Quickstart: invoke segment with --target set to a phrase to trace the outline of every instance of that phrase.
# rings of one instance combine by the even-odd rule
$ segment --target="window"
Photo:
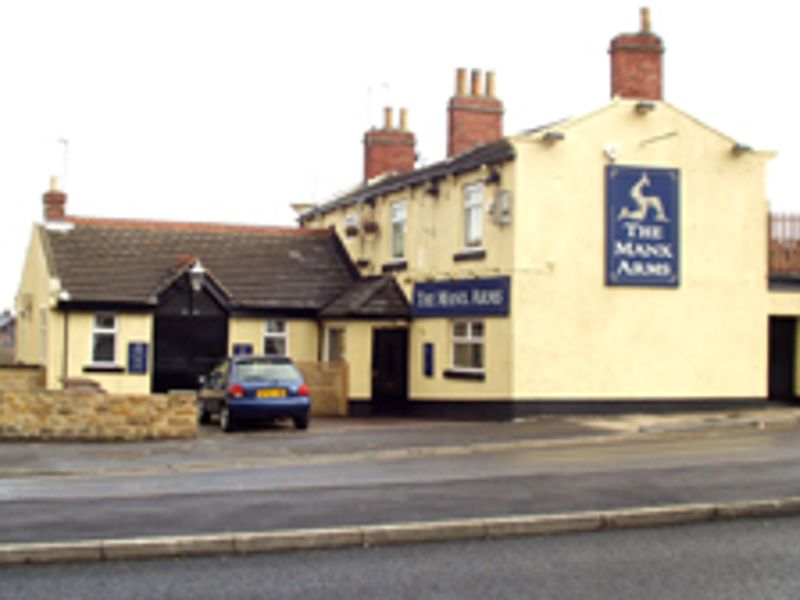
[[[97,364],[115,364],[116,352],[117,317],[112,314],[96,314],[93,318],[92,343],[92,363]]]
[[[282,320],[268,320],[265,322],[264,343],[264,354],[270,356],[288,356],[288,329],[286,321]]]
[[[457,370],[472,371],[483,371],[484,367],[484,323],[480,321],[454,321],[453,326],[453,368]]]
[[[481,183],[469,185],[464,188],[464,245],[468,248],[476,248],[482,246],[483,212],[483,188]]]
[[[406,202],[398,202],[391,205],[391,258],[394,260],[402,260],[405,256],[405,242],[407,214],[407,206]]]
[[[328,362],[343,362],[345,359],[345,330],[341,328],[332,328],[327,330],[327,354],[326,358]]]

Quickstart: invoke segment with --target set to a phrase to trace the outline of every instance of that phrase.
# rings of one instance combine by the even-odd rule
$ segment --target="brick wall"
[[[37,369],[18,369],[0,369],[0,438],[13,439],[70,440],[122,440],[129,441],[165,438],[190,438],[196,436],[197,430],[196,396],[192,391],[157,395],[132,395],[69,391],[48,392],[44,390],[42,372]]]
[[[346,363],[332,363],[300,362],[296,364],[301,371],[310,389],[312,405],[312,416],[346,416],[348,404],[347,399],[347,382],[348,372]]]

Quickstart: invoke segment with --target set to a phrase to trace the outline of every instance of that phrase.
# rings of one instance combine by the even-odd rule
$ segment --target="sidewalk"
[[[773,409],[652,415],[637,414],[608,416],[546,416],[507,422],[465,422],[416,420],[396,418],[350,419],[316,419],[308,432],[299,432],[288,426],[277,426],[225,434],[214,426],[201,426],[198,438],[191,440],[168,440],[132,443],[0,442],[0,478],[69,475],[220,469],[257,465],[329,461],[361,457],[394,457],[447,454],[575,444],[595,443],[627,437],[709,432],[721,428],[753,428],[800,427],[800,408],[778,407]]]

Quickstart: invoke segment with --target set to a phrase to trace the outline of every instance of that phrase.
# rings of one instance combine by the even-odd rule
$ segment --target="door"
[[[372,413],[379,415],[401,415],[407,413],[408,343],[408,331],[404,329],[375,329],[373,333],[372,362]]]
[[[196,292],[192,290],[187,278],[180,278],[160,299],[154,321],[154,355],[153,392],[162,393],[174,389],[198,389],[199,375],[206,375],[227,356],[228,330],[228,320],[227,313],[206,289]]]
[[[795,400],[796,331],[797,327],[797,319],[792,317],[770,317],[769,324],[769,400]]]

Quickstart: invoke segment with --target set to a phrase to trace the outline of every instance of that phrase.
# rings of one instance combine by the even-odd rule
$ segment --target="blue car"
[[[205,424],[211,421],[212,416],[217,415],[221,429],[228,432],[247,422],[260,422],[286,418],[292,419],[297,429],[304,430],[309,426],[311,404],[308,387],[300,371],[288,357],[251,356],[231,357],[215,368],[209,376],[201,378],[202,386],[198,394],[198,410],[200,422]]]

